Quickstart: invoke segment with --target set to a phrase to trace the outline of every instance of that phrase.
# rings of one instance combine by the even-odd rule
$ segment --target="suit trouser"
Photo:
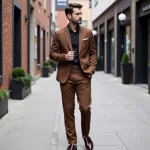
[[[75,126],[75,118],[74,114],[75,106],[75,94],[77,95],[77,99],[81,113],[81,122],[82,136],[83,136],[87,137],[89,133],[90,129],[91,113],[90,107],[91,103],[91,79],[85,76],[85,75],[81,69],[81,68],[77,66],[73,66],[69,77],[66,83],[62,84],[60,84],[62,97],[62,100],[64,115],[65,126],[67,139],[69,144],[76,144],[77,142],[77,138]]]

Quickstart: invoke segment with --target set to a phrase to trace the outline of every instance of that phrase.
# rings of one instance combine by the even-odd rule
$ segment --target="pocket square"
[[[88,38],[84,38],[83,40],[86,41],[84,40],[88,40]]]

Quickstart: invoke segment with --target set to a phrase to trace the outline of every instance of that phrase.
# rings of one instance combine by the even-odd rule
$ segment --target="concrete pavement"
[[[97,72],[93,77],[92,82],[92,115],[91,130],[90,135],[93,140],[95,145],[94,150],[150,150],[150,95],[147,94],[147,90],[143,88],[139,87],[135,85],[122,85],[120,79],[108,74],[107,75],[101,72]],[[63,115],[59,85],[55,80],[55,73],[50,78],[46,79],[40,78],[32,88],[32,94],[22,101],[13,100],[9,100],[9,113],[3,117],[0,121],[0,150],[34,150],[32,149],[41,150],[66,150],[67,142],[65,133]],[[82,138],[80,124],[80,113],[79,108],[76,101],[75,119],[76,117],[76,127],[78,138],[78,150],[84,150],[84,144]]]

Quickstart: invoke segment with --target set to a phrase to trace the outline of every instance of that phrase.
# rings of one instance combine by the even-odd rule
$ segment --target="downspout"
[[[30,0],[28,0],[28,5],[27,9],[28,15],[28,59],[27,57],[28,61],[28,66],[27,64],[28,68],[28,73],[30,73]]]
[[[50,44],[49,47],[51,47],[51,37],[52,39],[51,34],[51,29],[52,17],[52,13],[50,13],[50,20],[49,24],[50,28],[50,36],[49,34],[50,38],[50,42],[49,40]]]

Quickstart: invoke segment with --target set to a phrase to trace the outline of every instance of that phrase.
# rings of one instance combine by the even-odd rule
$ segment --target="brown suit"
[[[68,26],[56,32],[54,37],[52,46],[50,52],[50,58],[58,63],[57,81],[59,81],[60,82],[62,97],[63,108],[64,112],[65,122],[66,132],[69,145],[77,142],[75,127],[74,116],[75,103],[74,101],[75,93],[77,94],[78,104],[79,102],[81,113],[81,122],[82,132],[83,136],[88,136],[90,128],[90,123],[91,113],[90,109],[91,99],[91,78],[95,71],[96,65],[96,52],[94,40],[93,35],[90,29],[89,29],[82,27],[79,28],[79,57],[81,68],[77,67],[74,67],[72,62],[68,61],[66,61],[65,56],[66,55],[68,51],[72,51],[72,46]]]

